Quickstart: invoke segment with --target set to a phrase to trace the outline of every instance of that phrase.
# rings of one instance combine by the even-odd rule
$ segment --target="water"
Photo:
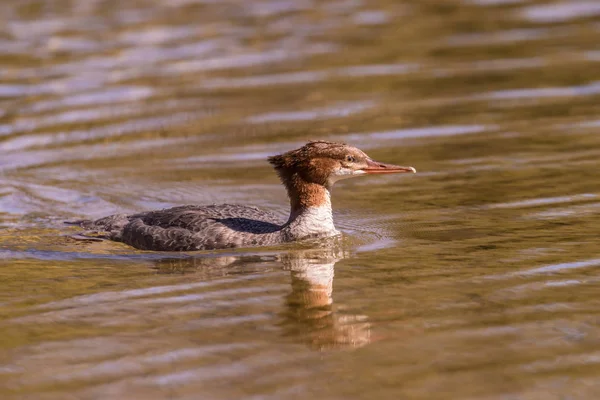
[[[265,1],[74,2],[33,0],[0,4],[0,364],[0,395],[3,399],[196,398],[327,399],[595,399],[600,391],[599,255],[600,219],[600,89],[599,8],[594,1],[466,0],[462,2]],[[264,157],[302,145],[308,139],[344,140],[364,149],[377,160],[416,167],[417,175],[360,178],[337,184],[333,197],[336,224],[345,234],[341,240],[247,251],[177,254],[142,252],[117,243],[77,242],[67,237],[78,229],[62,226],[62,220],[194,203],[235,202],[254,204],[286,217],[286,197]]]

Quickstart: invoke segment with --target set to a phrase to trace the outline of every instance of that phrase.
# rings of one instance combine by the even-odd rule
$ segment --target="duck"
[[[191,251],[270,246],[310,239],[316,239],[341,235],[334,225],[331,200],[331,188],[338,181],[361,176],[381,174],[416,173],[415,168],[383,163],[374,160],[358,148],[342,143],[320,140],[309,142],[297,149],[268,157],[268,162],[272,165],[287,193],[290,205],[289,219],[283,221],[273,213],[252,206],[236,204],[186,205],[132,214],[117,214],[94,220],[81,220],[69,222],[94,233],[96,239],[121,242],[141,250],[160,251]]]

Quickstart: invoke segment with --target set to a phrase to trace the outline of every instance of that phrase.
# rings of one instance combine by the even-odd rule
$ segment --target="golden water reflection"
[[[195,277],[213,278],[219,276],[226,276],[229,271],[237,266],[248,267],[249,265],[275,261],[286,271],[290,273],[290,291],[284,298],[284,310],[280,312],[281,322],[277,324],[283,329],[282,334],[290,339],[304,343],[315,349],[350,348],[362,347],[370,342],[370,324],[366,315],[355,315],[336,311],[344,308],[343,304],[335,304],[333,291],[334,285],[335,263],[349,256],[348,250],[343,247],[339,239],[321,242],[316,248],[298,249],[271,256],[259,256],[255,255],[241,256],[230,255],[226,256],[161,259],[155,262],[157,271],[162,274],[191,274]]]

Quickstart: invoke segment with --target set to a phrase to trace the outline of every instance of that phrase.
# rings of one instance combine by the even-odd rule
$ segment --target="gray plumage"
[[[258,246],[270,244],[277,244],[287,241],[285,233],[282,229],[284,225],[274,214],[253,207],[230,204],[201,206],[189,205],[154,211],[144,212],[132,215],[120,214],[113,215],[93,221],[89,220],[75,222],[85,229],[99,232],[99,237],[125,243],[141,250],[174,251],[186,251]]]

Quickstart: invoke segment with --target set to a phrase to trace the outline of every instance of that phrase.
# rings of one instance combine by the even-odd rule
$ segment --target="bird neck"
[[[294,240],[311,237],[316,237],[331,236],[339,233],[335,228],[333,221],[330,192],[328,187],[314,182],[308,182],[297,173],[293,173],[283,181],[290,201],[290,216],[285,228]]]

